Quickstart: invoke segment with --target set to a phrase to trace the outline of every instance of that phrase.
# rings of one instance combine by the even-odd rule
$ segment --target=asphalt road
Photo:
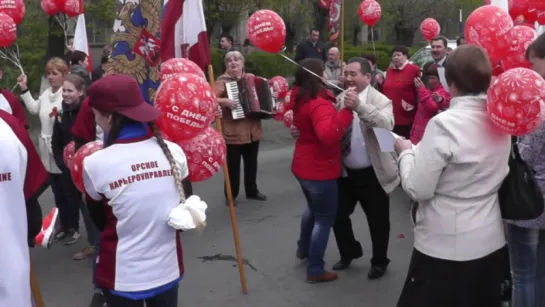
[[[262,143],[259,159],[258,183],[261,191],[269,197],[266,202],[249,201],[241,197],[236,209],[243,255],[245,262],[246,279],[249,291],[247,295],[242,294],[235,258],[235,251],[229,213],[223,198],[223,173],[205,182],[195,184],[195,192],[208,203],[208,226],[202,234],[186,233],[182,235],[185,264],[185,275],[180,287],[180,306],[233,307],[253,307],[264,306],[298,307],[306,306],[389,307],[395,305],[405,277],[412,246],[412,229],[408,214],[408,198],[398,189],[391,196],[391,228],[389,256],[392,260],[387,273],[381,280],[367,281],[371,246],[367,224],[362,210],[358,209],[353,217],[354,231],[364,247],[364,256],[354,262],[350,270],[340,273],[340,279],[331,283],[310,285],[305,282],[305,264],[295,258],[295,250],[299,229],[300,218],[306,202],[299,186],[290,171],[293,143],[282,124],[269,121],[265,124],[265,138]],[[53,245],[50,250],[38,249],[32,250],[32,260],[47,307],[87,307],[92,294],[91,260],[75,261],[70,258],[72,254],[85,245],[85,235],[74,246]],[[327,266],[331,267],[338,259],[338,253],[332,233],[326,255]],[[53,206],[52,194],[49,189],[40,200],[45,212]]]

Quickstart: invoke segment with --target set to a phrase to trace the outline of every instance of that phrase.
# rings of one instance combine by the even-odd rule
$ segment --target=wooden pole
[[[31,291],[35,307],[45,307],[45,304],[43,298],[39,289],[38,282],[34,272],[32,264],[30,266],[30,279]]]
[[[223,165],[223,169],[225,180],[225,186],[229,208],[232,227],[237,259],[238,267],[242,289],[243,294],[247,294],[248,292],[247,286],[245,278],[245,273],[243,260],[240,243],[238,227],[235,211],[234,202],[231,189],[231,185],[229,176],[229,172],[227,163],[225,162]],[[212,65],[208,65],[208,74],[211,86],[214,88],[215,79]],[[222,134],[222,129],[221,118],[216,117],[216,127],[219,133]]]
[[[340,42],[340,51],[341,71],[341,76],[345,75],[344,74],[344,66],[341,64],[344,63],[344,39],[345,31],[344,27],[345,11],[345,0],[341,0],[341,18],[340,23],[341,21],[340,30],[340,34],[339,36],[341,41]]]

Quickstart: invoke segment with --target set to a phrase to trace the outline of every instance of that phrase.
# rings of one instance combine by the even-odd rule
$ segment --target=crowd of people
[[[294,256],[307,263],[306,280],[310,284],[337,280],[339,275],[326,269],[324,256],[332,228],[337,244],[340,260],[331,267],[335,271],[347,270],[364,253],[352,228],[351,216],[359,202],[366,215],[372,246],[371,266],[367,276],[369,280],[381,279],[387,272],[390,229],[390,195],[399,185],[412,200],[410,215],[414,225],[414,248],[405,283],[396,306],[465,307],[500,306],[505,279],[511,279],[513,307],[545,307],[545,214],[532,221],[504,221],[500,213],[498,191],[509,171],[508,160],[513,146],[518,146],[523,158],[533,170],[541,191],[545,194],[545,126],[512,142],[512,137],[489,129],[485,95],[491,83],[492,67],[485,51],[460,39],[458,48],[449,53],[446,37],[439,36],[431,41],[433,61],[421,68],[409,62],[407,46],[397,46],[391,50],[392,65],[385,72],[379,71],[374,55],[364,55],[341,62],[337,47],[326,50],[317,30],[312,30],[308,41],[299,45],[296,58],[299,65],[286,107],[293,111],[294,118],[290,133],[296,141],[291,170],[299,183],[307,204],[302,219]],[[87,70],[88,58],[85,53],[71,50],[66,59],[52,58],[46,65],[48,88],[36,99],[29,93],[26,75],[18,77],[22,103],[9,90],[2,90],[0,97],[0,137],[6,146],[0,151],[0,193],[5,201],[21,205],[6,211],[6,219],[26,222],[17,226],[14,249],[2,263],[20,263],[0,268],[13,279],[12,292],[0,296],[7,306],[31,306],[28,279],[30,269],[28,247],[42,227],[41,212],[37,198],[50,183],[59,213],[59,224],[53,239],[67,246],[80,239],[80,213],[86,229],[88,245],[72,257],[76,260],[93,259],[93,282],[95,290],[90,307],[176,306],[178,299],[178,283],[183,279],[184,269],[179,231],[167,225],[165,218],[173,207],[193,193],[189,178],[186,158],[180,147],[163,139],[155,123],[160,112],[145,101],[135,79],[125,75],[108,75],[104,68],[112,50],[105,47],[100,65],[92,73]],[[222,37],[225,72],[216,79],[215,88],[226,144],[232,196],[239,196],[241,159],[244,163],[243,178],[246,198],[266,202],[257,185],[259,143],[263,133],[261,121],[253,118],[233,119],[230,111],[238,106],[227,94],[225,84],[246,77],[244,54],[232,49],[232,38]],[[73,140],[76,150],[95,140],[103,140],[104,148],[84,161],[84,194],[77,189],[63,158],[64,148]],[[545,35],[541,35],[528,48],[526,56],[535,71],[545,77]],[[143,165],[170,175],[112,186],[112,182],[132,177]],[[37,150],[29,139],[23,107],[40,119],[41,128]],[[376,127],[392,131],[396,138],[393,152],[382,151],[375,131]],[[439,70],[444,68],[448,88],[442,87]]]
[[[367,278],[376,280],[385,274],[389,261],[387,254],[390,228],[388,196],[399,184],[411,199],[411,216],[414,226],[414,249],[406,281],[397,306],[497,306],[507,297],[512,297],[512,307],[545,306],[545,274],[543,270],[545,233],[544,214],[534,220],[516,221],[502,219],[499,204],[498,191],[509,171],[508,161],[513,145],[518,147],[524,160],[534,171],[540,190],[544,193],[542,158],[545,141],[542,126],[530,134],[517,138],[491,130],[486,109],[487,91],[491,82],[492,68],[485,50],[472,45],[466,45],[463,37],[457,38],[458,49],[448,50],[446,37],[439,36],[431,41],[432,61],[421,68],[409,62],[407,46],[396,46],[391,52],[392,64],[385,73],[377,71],[375,57],[366,54],[341,64],[336,47],[330,49],[325,60],[314,38],[315,29],[300,54],[310,54],[301,60],[291,95],[290,107],[294,112],[294,121],[290,131],[296,142],[292,170],[300,185],[308,204],[302,219],[296,256],[307,261],[307,278],[308,282],[333,281],[339,276],[326,270],[323,258],[331,227],[333,228],[341,260],[332,266],[333,270],[343,270],[362,255],[362,250],[352,231],[350,217],[358,201],[367,216],[372,246],[371,268]],[[535,71],[545,77],[545,35],[541,35],[528,48],[526,56]],[[396,137],[394,153],[381,152],[373,128],[390,129]],[[332,83],[345,89],[335,99],[330,90]],[[440,82],[439,71],[445,69],[446,89]],[[308,53],[308,48],[315,48],[314,53]]]

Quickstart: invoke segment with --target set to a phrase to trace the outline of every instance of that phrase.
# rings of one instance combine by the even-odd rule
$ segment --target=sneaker
[[[317,276],[307,276],[307,282],[312,284],[313,283],[317,283],[330,282],[338,279],[338,274],[326,271],[321,275]]]
[[[103,294],[99,292],[96,292],[93,296],[90,304],[89,307],[107,307],[106,302]]]
[[[54,233],[55,226],[58,216],[58,208],[53,208],[49,215],[43,219],[42,225],[40,233],[36,236],[35,241],[37,245],[45,248],[49,248],[52,242],[55,238]]]
[[[95,251],[95,247],[93,246],[86,246],[80,251],[74,254],[73,253],[72,259],[75,260],[81,260],[85,259],[89,257],[92,257]]]
[[[67,236],[68,235],[67,232],[60,230],[58,231],[57,231],[54,237],[54,240],[52,240],[56,242],[59,241],[64,240]]]
[[[62,243],[65,245],[70,245],[76,242],[78,242],[77,241],[81,235],[80,235],[79,231],[75,230],[72,230],[68,231],[63,239],[62,238]]]

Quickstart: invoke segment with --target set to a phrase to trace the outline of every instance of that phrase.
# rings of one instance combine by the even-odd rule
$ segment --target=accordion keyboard
[[[238,87],[237,82],[227,82],[229,83],[225,83],[226,89],[227,94],[228,98],[236,102],[236,107],[232,112],[232,118],[236,120],[236,119],[240,119],[245,118],[244,113],[243,107],[240,101],[239,91]]]

